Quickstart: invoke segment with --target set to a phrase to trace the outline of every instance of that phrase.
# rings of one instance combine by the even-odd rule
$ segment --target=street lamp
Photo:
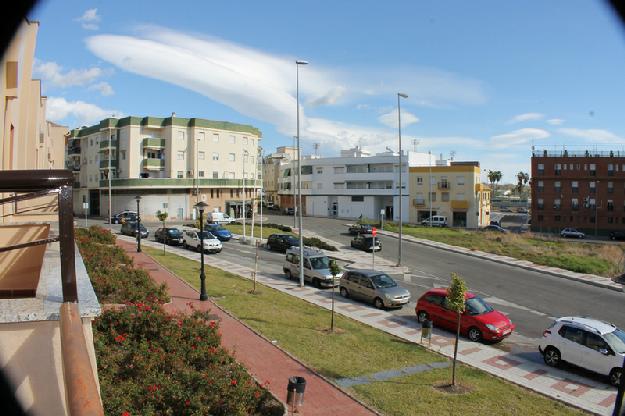
[[[243,237],[243,241],[246,242],[246,185],[246,179],[245,164],[247,161],[248,154],[249,154],[247,150],[244,150],[242,160],[243,180],[242,185],[243,189],[242,210]]]
[[[402,182],[402,150],[401,127],[401,115],[400,98],[409,98],[406,94],[397,92],[398,116],[399,150],[399,236],[398,259],[397,266],[401,266],[402,248],[402,227],[403,223],[402,214],[403,197]]]
[[[141,223],[140,210],[140,206],[141,196],[137,195],[135,198],[137,205],[137,227],[136,231],[137,235],[137,252],[141,252]]]
[[[294,212],[294,216],[297,213],[299,221],[299,258],[299,275],[300,287],[304,287],[304,281],[303,254],[304,250],[303,241],[302,207],[301,184],[301,157],[300,134],[300,118],[299,95],[299,65],[308,65],[308,61],[298,60],[296,62],[296,94],[297,116],[297,153],[298,197],[298,212]]]
[[[293,228],[297,228],[297,209],[295,189],[295,165],[292,160],[291,163],[291,187],[293,206]],[[293,136],[293,148],[295,148],[295,144],[296,142],[297,136]]]
[[[199,214],[200,230],[199,234],[200,238],[200,245],[201,249],[200,251],[201,255],[200,274],[200,280],[201,284],[200,293],[200,300],[205,302],[208,298],[206,291],[205,283],[204,260],[204,238],[203,219],[203,215],[205,208],[209,205],[200,200],[195,206]]]

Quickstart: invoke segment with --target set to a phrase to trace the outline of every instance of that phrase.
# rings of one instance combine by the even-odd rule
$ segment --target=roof
[[[601,335],[612,332],[616,329],[615,325],[602,321],[586,317],[562,317],[557,319],[557,322],[577,324],[577,326],[584,327],[593,330],[598,331]]]
[[[382,271],[370,269],[350,269],[345,271],[353,272],[357,272],[365,275],[366,276],[370,276],[384,274],[388,274]]]
[[[303,251],[304,257],[319,256],[325,256],[325,254],[320,250],[315,248],[309,247],[304,247]],[[287,253],[291,252],[295,254],[299,254],[299,246],[293,246],[288,249],[287,248]]]
[[[429,290],[425,293],[432,294],[434,294],[444,296],[448,295],[447,294],[447,288],[434,288]],[[470,299],[476,297],[476,295],[471,292],[467,291],[465,295],[465,299]]]

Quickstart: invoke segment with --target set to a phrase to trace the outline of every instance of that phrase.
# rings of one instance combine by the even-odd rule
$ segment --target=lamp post
[[[137,205],[137,227],[136,231],[137,237],[137,252],[141,252],[141,225],[140,208],[140,204],[141,196],[137,195],[135,198]]]
[[[208,298],[206,291],[205,283],[204,260],[204,239],[203,218],[203,214],[205,209],[208,205],[202,201],[199,201],[195,206],[199,214],[200,224],[200,234],[199,232],[201,249],[200,252],[201,259],[200,266],[200,280],[201,284],[200,293],[200,300],[205,302]]]
[[[304,287],[304,279],[303,256],[304,249],[303,242],[302,204],[301,191],[301,156],[300,133],[300,126],[299,87],[299,65],[308,65],[308,61],[298,60],[296,62],[296,94],[297,116],[297,172],[298,178],[297,182],[298,186],[298,211],[293,213],[298,215],[299,224],[299,275],[300,287]]]
[[[402,150],[401,127],[401,115],[400,98],[409,98],[406,94],[397,92],[398,116],[398,120],[399,154],[399,236],[398,259],[397,266],[401,266],[402,250],[402,227],[403,223],[402,212],[403,199],[402,178],[402,172],[403,168],[402,163]]]
[[[109,128],[109,135],[108,133],[109,138],[108,145],[109,143],[108,158],[108,169],[107,173],[108,185],[108,211],[109,219],[108,217],[109,228],[112,228],[112,204],[111,197],[112,199],[111,183],[112,177],[111,162],[111,158],[112,138],[111,131]]]
[[[297,209],[295,189],[295,162],[294,164],[292,160],[291,163],[291,187],[292,191],[293,211],[293,228],[297,228]],[[293,148],[295,148],[296,140],[299,136],[293,136]]]
[[[428,151],[428,155],[429,175],[429,179],[428,177],[429,185],[429,226],[432,227],[432,178],[431,157],[431,151]]]
[[[246,158],[248,155],[247,149],[243,153],[242,161],[243,167],[242,166],[243,172],[242,187],[243,187],[242,210],[242,215],[243,237],[243,242],[247,241],[246,240],[246,194],[245,196],[246,189],[245,185],[246,180],[245,167]]]

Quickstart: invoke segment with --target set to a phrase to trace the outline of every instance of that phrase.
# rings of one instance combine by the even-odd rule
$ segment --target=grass
[[[619,274],[620,264],[624,255],[623,247],[619,245],[592,243],[581,243],[538,237],[530,233],[523,235],[509,233],[505,234],[446,228],[441,228],[403,225],[403,233],[416,237],[491,253],[529,261],[542,265],[562,268],[568,270],[581,273],[589,273],[609,277]],[[398,225],[386,223],[384,229],[396,233]]]
[[[230,273],[214,268],[206,267],[208,294],[220,305],[269,339],[276,340],[280,346],[322,374],[333,379],[365,375],[384,370],[397,369],[418,364],[442,361],[447,359],[419,346],[339,315],[335,315],[335,322],[341,333],[331,333],[327,331],[330,325],[330,312],[314,305],[262,285],[258,286],[256,295],[251,295],[252,282]],[[451,397],[437,392],[432,385],[450,380],[450,370],[438,370],[409,377],[393,379],[386,382],[356,387],[351,390],[363,400],[389,415],[420,414],[416,409],[423,409],[425,414],[460,414],[459,409],[471,409],[475,413],[483,413],[491,408],[499,409],[491,414],[522,414],[577,415],[581,413],[537,394],[493,377],[484,372],[460,365],[460,382],[471,387],[473,392],[457,397]],[[198,263],[170,253],[164,255],[160,250],[146,247],[145,251],[159,262],[195,287],[199,286]]]
[[[267,227],[263,226],[262,234],[262,238],[266,238],[272,234],[294,234],[291,232],[285,232],[279,229],[271,227]],[[231,233],[243,235],[243,226],[238,224],[223,224],[224,228],[228,229]],[[254,236],[257,237],[261,236],[261,231],[259,225],[254,225]],[[246,227],[246,235],[249,236],[251,235],[251,226],[249,223]]]

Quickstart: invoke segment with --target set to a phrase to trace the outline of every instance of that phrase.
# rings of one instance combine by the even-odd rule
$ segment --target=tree
[[[526,185],[529,181],[529,174],[525,172],[521,171],[520,170],[517,174],[517,182],[518,180],[517,187],[517,191],[519,195],[521,195],[523,190],[524,185]]]
[[[163,225],[163,228],[165,228],[165,220],[167,219],[168,215],[168,213],[166,212],[161,212],[159,209],[156,214],[157,217],[159,221],[161,221]],[[163,238],[163,252],[165,255],[166,238]]]
[[[457,327],[452,368],[452,380],[451,385],[454,386],[456,378],[456,366],[458,346],[460,331],[462,314],[465,309],[465,296],[467,289],[466,284],[462,278],[456,273],[451,273],[452,280],[451,284],[447,290],[447,300],[448,308],[457,313]]]
[[[334,322],[335,306],[334,298],[335,294],[335,288],[334,281],[336,277],[340,272],[341,271],[339,266],[337,265],[336,260],[332,259],[331,261],[330,259],[330,273],[331,273],[333,277],[332,288],[332,304],[331,327],[331,331],[334,332],[335,326]]]
[[[502,178],[502,174],[501,171],[495,171],[489,170],[488,173],[488,177],[490,184],[491,182],[491,187],[493,187],[493,196],[495,196],[494,184],[499,182]]]

